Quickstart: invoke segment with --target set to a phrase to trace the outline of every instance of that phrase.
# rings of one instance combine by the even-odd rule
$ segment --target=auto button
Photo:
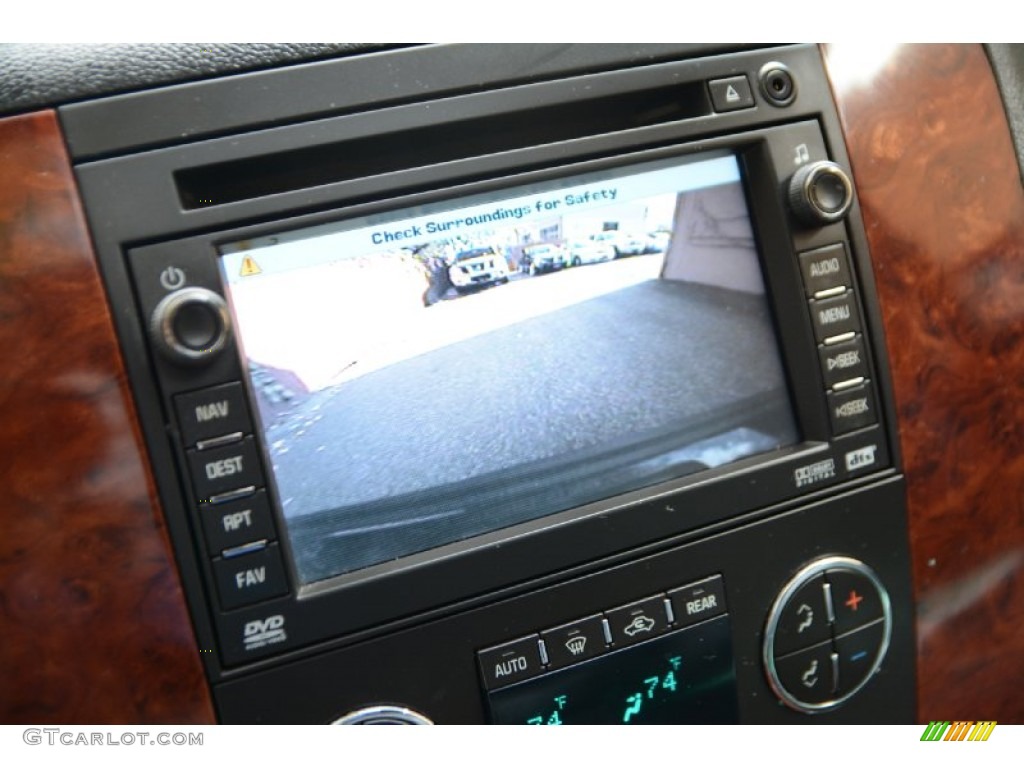
[[[478,653],[478,660],[486,687],[491,690],[523,680],[540,674],[542,670],[540,651],[540,641],[538,635],[534,634],[498,646],[483,650]]]

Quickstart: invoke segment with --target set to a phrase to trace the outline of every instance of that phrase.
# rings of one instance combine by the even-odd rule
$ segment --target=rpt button
[[[211,554],[259,540],[276,538],[269,505],[265,491],[261,489],[253,495],[224,504],[201,504],[200,512]]]
[[[264,485],[254,440],[251,436],[236,443],[214,449],[201,451],[195,450],[188,451],[188,456],[194,488],[200,501],[204,501],[220,493],[250,486]]]

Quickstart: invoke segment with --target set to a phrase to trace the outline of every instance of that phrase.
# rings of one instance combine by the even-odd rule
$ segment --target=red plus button
[[[846,567],[827,570],[826,579],[829,584],[835,612],[834,634],[838,636],[865,626],[883,615],[883,602],[881,593],[873,581],[864,573]]]
[[[848,598],[845,603],[845,605],[852,609],[850,610],[857,611],[859,604],[864,598],[857,594],[856,590],[851,590]]]

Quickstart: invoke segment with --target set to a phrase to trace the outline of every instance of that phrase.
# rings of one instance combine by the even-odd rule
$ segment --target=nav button
[[[184,442],[189,447],[202,440],[234,433],[250,433],[252,430],[242,384],[237,381],[181,395],[175,396],[175,406]]]
[[[542,670],[538,636],[534,634],[478,653],[478,658],[486,687],[491,690],[540,674]]]

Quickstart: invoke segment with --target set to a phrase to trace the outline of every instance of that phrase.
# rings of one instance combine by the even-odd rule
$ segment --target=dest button
[[[214,495],[250,486],[263,486],[263,481],[254,440],[250,435],[239,442],[218,448],[201,451],[195,450],[187,451],[193,483],[197,496],[201,502],[209,499]]]
[[[492,690],[539,674],[542,670],[538,635],[534,634],[499,646],[478,652],[478,659],[487,690]]]

